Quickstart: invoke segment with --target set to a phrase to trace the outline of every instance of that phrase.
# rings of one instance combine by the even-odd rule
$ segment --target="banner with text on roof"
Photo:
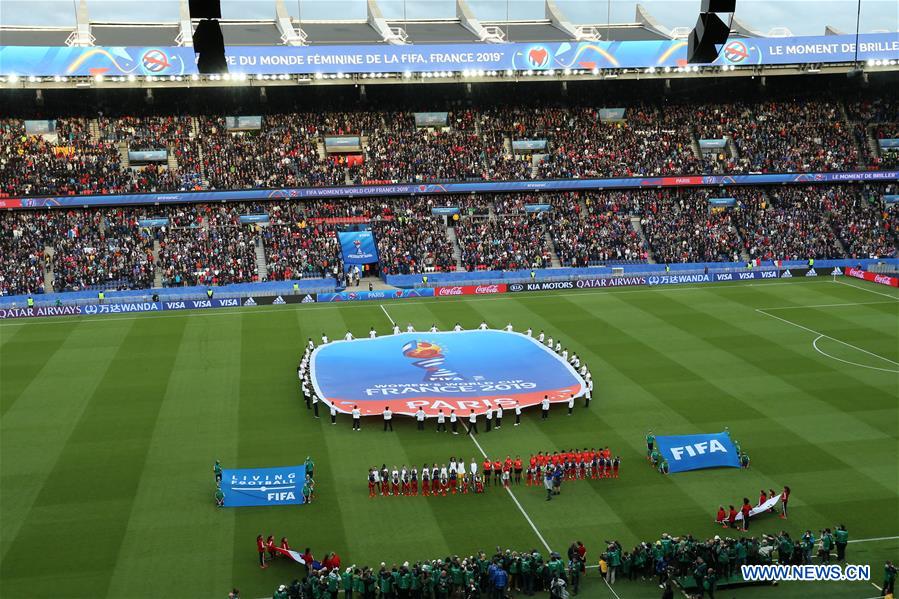
[[[736,448],[727,432],[722,433],[667,436],[656,436],[656,444],[663,457],[668,463],[670,473],[680,472],[701,469],[723,467],[740,467],[739,458]]]
[[[517,401],[522,408],[539,404],[546,395],[552,403],[583,395],[587,385],[574,368],[541,343],[520,333],[492,330],[427,333],[404,333],[376,338],[334,342],[317,347],[312,354],[310,370],[315,391],[325,404],[335,406],[339,412],[350,413],[356,404],[363,415],[380,416],[388,405],[394,413],[413,415],[421,406],[429,417],[436,416],[441,409],[447,419],[453,409],[462,422],[466,422],[471,410],[479,415],[491,408],[513,409]]]
[[[297,505],[305,503],[302,491],[306,476],[305,465],[286,467],[245,469],[224,469],[221,484],[221,489],[225,496],[224,507],[267,506],[280,505]]]
[[[687,39],[664,40],[539,42],[377,45],[225,46],[225,52],[230,72],[268,75],[291,74],[385,73],[463,71],[531,71],[666,67],[673,68],[687,66]],[[176,77],[198,73],[193,47],[93,46],[89,47],[45,46],[0,46],[0,75],[37,76],[124,76],[131,75]],[[899,40],[894,32],[860,34],[856,52],[856,35],[808,36],[773,38],[745,38],[728,40],[713,64],[723,66],[777,65],[899,59]]]

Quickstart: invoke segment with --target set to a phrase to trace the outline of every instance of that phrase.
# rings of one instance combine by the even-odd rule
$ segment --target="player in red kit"
[[[758,502],[758,506],[764,504],[767,500],[767,495],[764,489],[762,489],[761,491],[760,489],[760,494]]]
[[[376,477],[376,471],[374,468],[370,468],[368,476],[368,482],[369,494],[370,498],[375,497],[376,493],[376,488],[377,484]]]
[[[275,541],[273,535],[269,535],[266,540],[266,548],[269,554],[270,561],[276,557],[275,545]]]
[[[429,469],[425,463],[422,469],[422,475],[421,488],[423,496],[430,496],[430,473]]]
[[[520,456],[516,456],[516,458],[513,463],[514,473],[514,480],[516,485],[520,485],[523,466]]]
[[[501,481],[502,469],[503,466],[501,460],[495,460],[492,465],[494,476],[494,483],[499,485]]]
[[[265,560],[266,545],[262,534],[258,535],[256,540],[258,556],[260,568],[264,569],[268,567]]]
[[[485,458],[482,468],[483,470],[484,485],[489,486],[492,467],[492,463],[489,458]]]

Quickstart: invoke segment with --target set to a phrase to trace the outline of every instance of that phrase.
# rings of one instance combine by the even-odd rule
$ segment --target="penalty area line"
[[[552,553],[552,550],[543,536],[534,523],[510,488],[505,487],[505,489],[517,507],[548,552]],[[463,423],[467,435],[471,438],[478,450],[485,459],[488,459],[487,455],[478,441],[475,436],[470,434],[468,426]]]
[[[756,312],[790,325],[796,327],[824,338],[830,339],[851,348],[890,363],[899,366],[899,362],[890,359],[836,338],[825,334],[800,324],[793,322],[789,320],[769,313],[762,309],[755,309]]]

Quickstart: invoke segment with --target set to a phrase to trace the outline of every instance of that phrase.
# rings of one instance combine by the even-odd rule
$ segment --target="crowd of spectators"
[[[255,251],[257,236],[249,225],[239,226],[206,226],[187,228],[170,228],[166,230],[160,243],[158,263],[163,275],[163,285],[167,287],[202,285],[221,285],[245,282],[255,282],[260,280],[257,268]]]
[[[684,262],[741,261],[741,244],[732,220],[733,210],[711,211],[708,200],[710,192],[693,190],[662,190],[643,200],[642,207],[641,225],[657,262],[671,263]]]
[[[44,229],[47,225],[46,213],[37,214],[0,211],[0,295],[11,295],[41,293],[45,290],[45,252],[45,243],[46,235]]]
[[[118,149],[114,143],[102,140],[91,140],[88,119],[57,119],[56,137],[26,134],[24,122],[12,119],[0,119],[0,194],[13,195],[71,195],[115,192],[130,189],[131,174],[122,169]]]
[[[480,270],[510,270],[549,267],[551,263],[551,254],[546,239],[547,228],[542,219],[537,217],[519,216],[496,220],[471,218],[460,220],[454,229],[460,249],[462,265],[467,271]]]
[[[868,142],[880,136],[896,135],[897,105],[891,98],[879,98],[847,101],[845,115],[838,101],[826,98],[793,98],[725,103],[635,103],[625,106],[623,119],[607,119],[598,107],[514,106],[463,109],[449,112],[446,127],[418,127],[412,112],[365,111],[345,112],[294,112],[263,115],[260,129],[229,130],[224,116],[135,115],[98,118],[96,137],[87,118],[58,118],[57,137],[26,134],[22,120],[0,119],[0,193],[60,195],[182,189],[198,185],[184,181],[185,174],[200,179],[199,186],[212,189],[341,185],[364,182],[429,182],[459,180],[501,180],[757,172],[786,172],[848,170],[858,167],[861,159],[871,167],[893,166],[897,157],[873,151]],[[177,158],[178,173],[157,166],[143,171],[122,168],[119,145],[123,141],[131,150],[166,149]],[[360,135],[364,146],[353,160],[342,154],[326,155],[322,142],[325,135]],[[546,140],[546,148],[523,153],[512,152],[514,140]],[[699,151],[698,139],[728,139],[726,147],[711,154]]]
[[[188,142],[191,136],[192,121],[189,117],[175,116],[126,116],[114,118],[100,116],[98,120],[98,126],[101,138],[114,142],[126,142],[129,150],[133,151],[156,150],[166,150],[171,146],[179,146]]]
[[[484,178],[484,150],[479,136],[467,119],[458,119],[451,113],[448,118],[449,127],[436,128],[417,127],[412,113],[400,112],[385,114],[385,127],[376,130],[368,137],[363,166],[363,181],[422,182],[479,179]]]
[[[650,260],[662,263],[760,260],[795,260],[847,256],[857,258],[896,256],[898,219],[896,210],[884,204],[882,196],[896,193],[895,185],[802,186],[731,187],[724,191],[697,188],[566,193],[386,197],[341,200],[287,201],[170,205],[3,213],[0,222],[0,294],[40,293],[49,273],[56,291],[92,288],[146,288],[155,284],[157,270],[165,286],[199,285],[333,276],[342,271],[337,229],[346,224],[369,224],[379,249],[381,275],[455,270],[507,270],[549,267],[556,256],[564,267]],[[722,210],[710,205],[710,196],[733,196],[736,205]],[[270,224],[241,222],[244,215],[267,216]],[[432,215],[432,208],[459,208],[460,214]],[[258,271],[257,250],[265,255],[267,270]],[[141,220],[162,218],[167,223],[145,223]],[[527,205],[541,204],[539,211],[527,212]],[[153,257],[156,242],[160,247],[156,262]]]
[[[606,194],[584,194],[583,198],[576,195],[563,196],[553,201],[553,216],[550,231],[555,249],[562,266],[582,267],[599,264],[645,261],[648,253],[638,233],[632,225],[630,201],[626,193],[617,192]]]
[[[848,255],[853,258],[891,257],[896,255],[899,244],[899,214],[895,208],[887,209],[884,205],[876,188],[855,188],[838,187],[811,192],[822,197],[827,204],[830,221],[836,234],[846,249]],[[895,184],[889,191],[895,192]]]
[[[836,237],[825,216],[828,207],[817,188],[790,188],[785,187],[769,192],[768,199],[760,190],[754,201],[743,202],[734,216],[750,259],[773,260],[803,260],[828,257],[841,253]]]
[[[291,224],[274,224],[264,228],[261,233],[265,250],[269,280],[284,280],[333,276],[340,272],[341,268],[340,248],[334,227],[328,224],[299,221]]]
[[[446,228],[439,218],[430,217],[413,219],[402,216],[394,220],[376,221],[373,225],[373,233],[377,242],[380,261],[379,265],[381,275],[418,273],[438,271],[450,271],[456,268],[452,245],[447,236]]]

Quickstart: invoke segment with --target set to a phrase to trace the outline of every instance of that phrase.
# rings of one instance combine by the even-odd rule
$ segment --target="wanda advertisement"
[[[850,277],[856,278],[875,283],[895,287],[899,287],[899,278],[875,273],[870,272],[855,268],[848,268],[844,274]]]
[[[507,284],[490,284],[488,285],[469,285],[449,286],[437,287],[434,294],[438,297],[443,297],[467,295],[483,295],[507,293]]]

